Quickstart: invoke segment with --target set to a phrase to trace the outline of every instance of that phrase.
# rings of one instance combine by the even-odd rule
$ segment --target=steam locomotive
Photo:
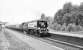
[[[43,20],[38,20],[34,21],[26,23],[27,22],[23,23],[22,24],[22,28],[23,32],[28,34],[35,35],[41,37],[46,36],[50,36],[49,31],[48,33],[49,29],[48,31],[48,25],[47,21]]]

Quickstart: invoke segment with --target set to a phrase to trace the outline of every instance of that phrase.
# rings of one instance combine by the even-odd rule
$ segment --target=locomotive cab
[[[43,28],[47,28],[48,26],[47,21],[37,21],[37,27]]]

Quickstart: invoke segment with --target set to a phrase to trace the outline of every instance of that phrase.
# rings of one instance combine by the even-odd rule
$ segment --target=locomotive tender
[[[22,23],[23,29],[24,32],[28,34],[35,35],[40,37],[45,36],[50,36],[50,34],[48,32],[48,25],[47,21],[43,20],[38,20],[34,21],[26,23]]]

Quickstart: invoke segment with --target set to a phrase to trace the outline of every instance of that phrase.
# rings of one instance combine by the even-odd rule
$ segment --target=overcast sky
[[[34,20],[40,18],[40,14],[43,13],[44,13],[48,16],[52,16],[53,17],[57,10],[61,8],[62,8],[63,4],[67,2],[72,2],[74,4],[78,4],[79,5],[81,1],[82,3],[82,0],[0,0],[0,20],[5,22],[9,22],[10,24],[14,24],[21,23],[21,22]]]

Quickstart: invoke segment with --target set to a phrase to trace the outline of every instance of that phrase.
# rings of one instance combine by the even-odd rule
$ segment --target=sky
[[[7,22],[10,24],[17,24],[28,21],[39,19],[42,13],[43,13],[47,16],[49,16],[53,17],[54,15],[57,11],[58,10],[62,8],[64,4],[68,2],[72,2],[72,4],[76,4],[79,5],[81,1],[82,3],[83,1],[81,0],[0,0],[0,21]]]

